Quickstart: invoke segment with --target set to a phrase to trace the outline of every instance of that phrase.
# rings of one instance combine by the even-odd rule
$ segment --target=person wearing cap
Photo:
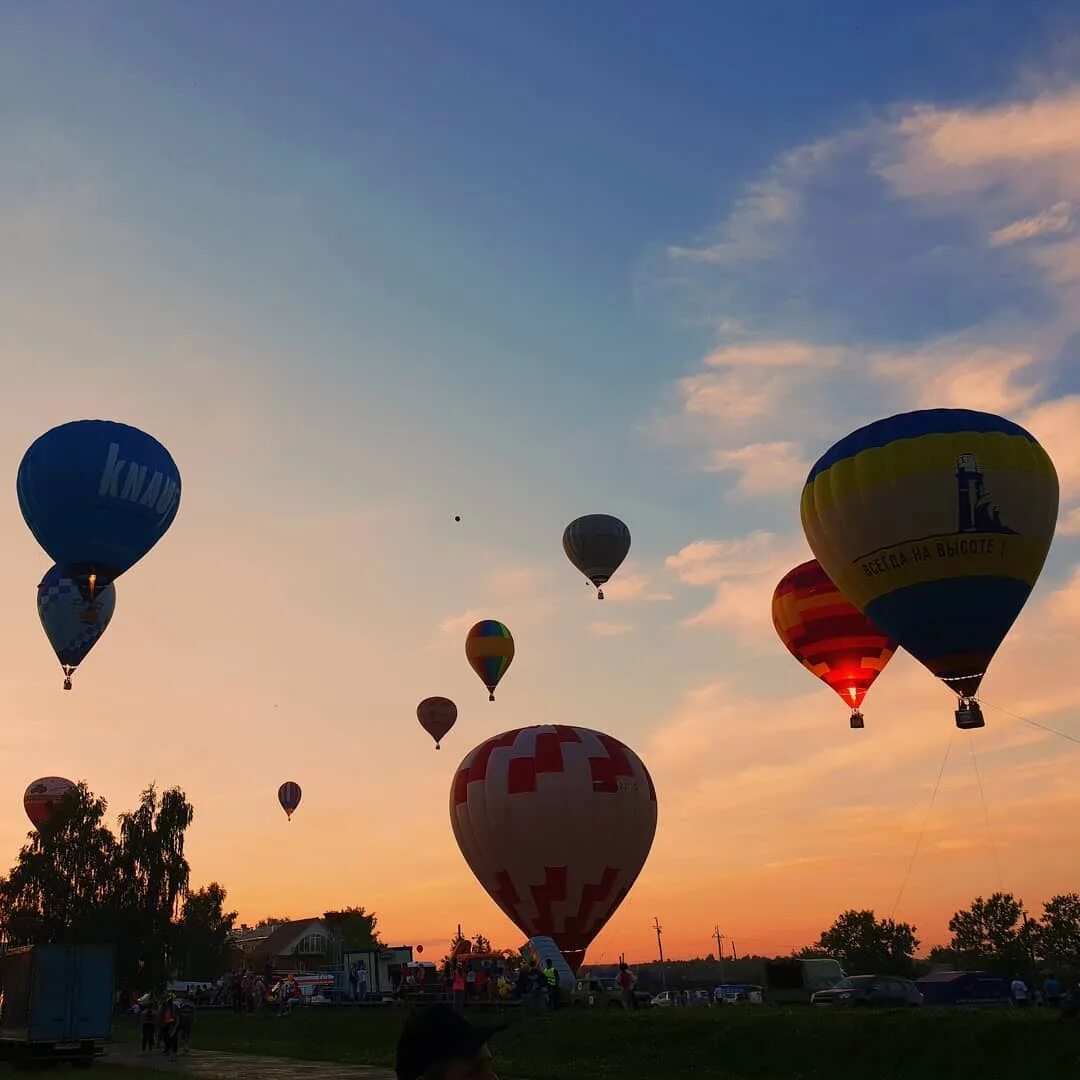
[[[444,1003],[413,1011],[406,1020],[397,1045],[395,1067],[397,1080],[498,1080],[487,1045],[488,1038],[506,1028],[505,1024],[487,1028],[476,1027]]]

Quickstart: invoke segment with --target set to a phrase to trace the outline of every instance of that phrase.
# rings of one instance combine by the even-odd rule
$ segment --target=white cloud
[[[917,108],[901,119],[890,134],[896,136],[878,164],[879,170],[899,194],[911,199],[943,195],[967,195],[1005,184],[1027,195],[1080,189],[1080,88],[1073,87],[1065,92],[988,108],[942,110],[932,107]]]
[[[766,443],[753,443],[734,450],[715,450],[710,470],[718,472],[735,472],[739,478],[735,489],[736,493],[745,496],[771,495],[790,492],[798,489],[805,480],[809,467],[799,444],[781,441]]]
[[[1056,468],[1063,496],[1067,499],[1080,493],[1080,393],[1047,401],[1034,407],[1019,417],[1019,422],[1037,438],[1051,456]]]
[[[736,201],[729,217],[721,226],[695,246],[672,245],[668,249],[669,258],[708,264],[728,264],[768,258],[777,253],[776,236],[783,226],[796,217],[800,209],[800,181],[818,170],[830,158],[836,147],[836,140],[826,139],[819,142],[799,147],[786,154],[763,176],[749,183]]]
[[[1057,530],[1057,535],[1072,537],[1080,536],[1080,505],[1062,514],[1059,523]]]
[[[1017,220],[992,232],[988,243],[993,247],[1002,246],[1047,235],[1068,231],[1073,225],[1070,202],[1060,201],[1037,214]]]
[[[605,601],[617,604],[641,602],[650,603],[664,602],[672,599],[671,594],[655,585],[650,574],[641,569],[631,560],[621,566],[612,579],[603,586]]]
[[[439,628],[442,633],[452,635],[464,635],[477,622],[486,617],[480,608],[470,608],[463,612],[445,618],[439,623]]]
[[[738,344],[719,347],[705,357],[705,366],[713,368],[739,367],[770,368],[812,368],[817,369],[834,367],[844,358],[845,350],[833,347],[823,347],[799,340],[785,339],[781,340],[754,340]]]
[[[1032,369],[1037,367],[1037,358],[1032,352],[946,339],[904,352],[882,352],[875,357],[876,371],[906,383],[911,392],[911,405],[922,408],[960,407],[1010,414],[1031,404],[1040,389],[1038,382],[1017,383],[1018,373],[1032,380]]]
[[[706,608],[685,620],[684,625],[692,627],[722,628],[736,631],[746,642],[772,641],[774,634],[770,616],[772,594],[779,579],[789,570],[811,556],[803,536],[782,536],[766,531],[757,531],[743,538],[724,540],[700,540],[692,542],[666,560],[667,566],[687,585],[714,587],[713,602]]]

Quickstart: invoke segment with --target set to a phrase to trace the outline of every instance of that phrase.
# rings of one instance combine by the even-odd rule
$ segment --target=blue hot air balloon
[[[26,523],[48,556],[90,596],[142,559],[168,529],[177,513],[181,490],[180,472],[167,449],[151,436],[131,426],[109,421],[79,420],[55,427],[38,438],[24,454],[17,476],[17,496]]]
[[[48,571],[38,587],[37,602],[39,618],[64,672],[64,689],[71,690],[71,676],[107,628],[114,612],[116,595],[115,586],[111,584],[97,590],[92,600],[86,599],[77,584],[55,566]]]

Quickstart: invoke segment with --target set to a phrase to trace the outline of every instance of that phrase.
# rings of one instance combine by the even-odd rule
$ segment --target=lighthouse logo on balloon
[[[452,782],[449,807],[453,831],[462,853],[479,882],[508,917],[529,937],[550,936],[576,972],[589,946],[625,898],[647,860],[657,825],[657,797],[649,772],[634,751],[610,735],[586,728],[556,725],[530,727],[507,732],[481,743],[462,760]]]

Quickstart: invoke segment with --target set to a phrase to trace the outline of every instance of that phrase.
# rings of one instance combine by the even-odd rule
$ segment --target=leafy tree
[[[219,883],[213,882],[208,886],[191,893],[186,897],[179,929],[181,969],[187,978],[215,979],[225,972],[228,966],[228,940],[233,930],[237,912],[224,912],[226,891]]]
[[[340,943],[345,951],[368,951],[378,949],[382,944],[376,929],[377,917],[374,912],[368,913],[363,906],[351,906],[340,910],[328,911],[323,914],[323,919],[332,933],[339,936]]]
[[[964,967],[985,967],[1005,975],[1032,969],[1039,933],[1038,924],[1028,919],[1021,902],[1009,893],[996,892],[987,899],[978,896],[969,909],[956,912],[948,924],[953,936],[951,945]]]
[[[104,799],[94,796],[82,782],[62,797],[49,822],[30,835],[29,841],[20,851],[17,863],[6,878],[0,879],[0,923],[8,940],[15,944],[71,942],[111,938],[115,935],[113,899],[117,880],[117,842],[108,828],[102,824],[107,807]]]
[[[477,933],[473,938],[472,951],[479,953],[488,953],[492,952],[491,940],[481,933]]]
[[[119,839],[102,823],[108,805],[81,784],[64,796],[50,820],[20,850],[18,861],[6,878],[0,878],[0,927],[11,942],[26,943],[106,941],[117,944],[117,979],[122,988],[151,989],[160,986],[172,969],[170,956],[176,944],[175,915],[188,888],[189,868],[184,853],[184,833],[194,813],[180,789],[165,791],[159,799],[153,786],[145,791],[136,810],[121,816]]]
[[[1053,897],[1043,905],[1043,914],[1039,931],[1040,954],[1052,965],[1076,970],[1080,965],[1080,894],[1070,893]]]
[[[195,816],[193,808],[179,788],[168,789],[159,797],[152,784],[142,794],[137,809],[119,816],[120,836],[118,897],[128,931],[120,943],[121,964],[131,964],[131,943],[138,943],[137,968],[150,986],[161,985],[175,965],[177,941],[174,922],[179,913],[180,904],[188,889],[190,870],[184,851],[185,832]]]
[[[914,955],[919,945],[914,926],[889,919],[878,920],[871,910],[849,910],[840,915],[829,929],[823,932],[815,946],[803,951],[803,955],[831,956],[839,960],[846,971],[853,974],[910,974],[914,967]]]

